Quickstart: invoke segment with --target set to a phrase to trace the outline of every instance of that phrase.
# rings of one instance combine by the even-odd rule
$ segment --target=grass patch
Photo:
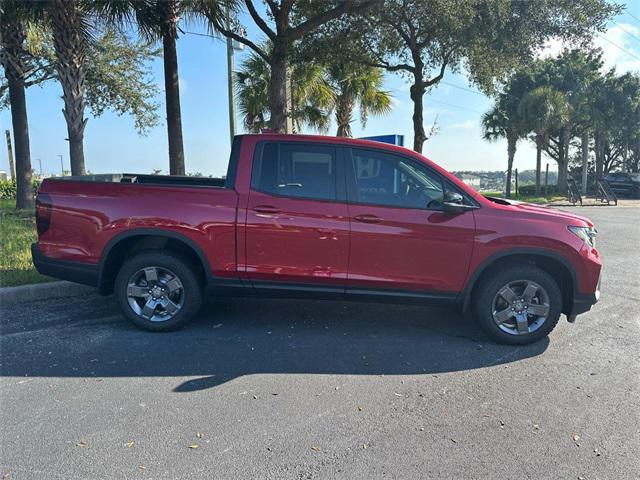
[[[52,279],[39,274],[33,266],[30,247],[37,238],[34,214],[33,210],[15,210],[15,200],[0,200],[0,287],[10,286],[51,281]]]
[[[546,197],[542,196],[538,197],[530,196],[512,195],[508,200],[512,200],[530,203],[537,204],[545,204],[556,201],[567,200],[566,196],[554,195],[550,195]],[[480,192],[482,195],[492,197],[501,198],[503,194],[502,192],[484,192]]]

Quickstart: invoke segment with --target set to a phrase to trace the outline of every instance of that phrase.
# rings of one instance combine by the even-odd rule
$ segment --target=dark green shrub
[[[526,185],[519,186],[519,195],[523,197],[531,197],[535,196],[535,184],[528,184]],[[556,185],[548,185],[548,195],[551,196],[556,195]],[[541,194],[544,195],[544,185],[541,185]]]
[[[0,180],[0,199],[7,200],[16,198],[17,186],[15,180]],[[41,184],[41,180],[34,179],[33,184],[34,192],[36,192]]]
[[[16,182],[13,180],[0,180],[0,199],[4,200],[15,199],[16,195]]]

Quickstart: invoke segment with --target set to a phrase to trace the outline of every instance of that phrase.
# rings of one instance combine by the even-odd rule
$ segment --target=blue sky
[[[187,171],[216,175],[225,174],[229,147],[225,45],[223,41],[185,33],[178,42],[183,128]],[[463,75],[447,73],[445,77],[446,84],[441,84],[425,97],[425,124],[429,126],[437,115],[440,132],[425,144],[424,154],[450,170],[500,170],[505,168],[506,143],[489,143],[481,139],[479,116],[491,106],[491,99],[463,89],[471,89]],[[93,118],[87,113],[89,120],[85,132],[85,157],[87,169],[94,173],[115,172],[150,172],[154,169],[168,170],[168,152],[165,121],[144,137],[136,134],[131,117],[107,113],[99,118]],[[69,169],[66,127],[62,114],[61,89],[55,81],[41,88],[32,87],[27,92],[32,161],[32,167],[38,171],[40,158],[44,172],[59,172],[59,153],[64,156],[65,168]],[[640,0],[634,0],[627,3],[628,13],[623,13],[610,22],[606,33],[595,38],[594,43],[604,50],[607,67],[615,66],[620,71],[640,71]],[[371,117],[364,131],[357,121],[353,126],[354,136],[386,134],[405,134],[405,145],[412,145],[411,103],[408,84],[399,75],[387,74],[384,87],[394,96],[392,113],[384,117]],[[535,152],[532,145],[522,141],[517,152],[515,166],[522,170],[535,166]],[[155,79],[159,86],[163,86],[162,64],[159,59],[152,66]],[[0,112],[0,129],[11,129],[11,118],[8,109]],[[562,44],[551,41],[543,55],[552,55],[562,50]],[[0,170],[8,170],[7,155],[4,145],[0,149]],[[258,33],[250,21],[246,21],[251,39]],[[187,31],[204,32],[203,28],[189,24]],[[164,119],[163,93],[157,99],[161,104],[160,115]],[[245,52],[236,56],[236,66],[240,63]],[[240,131],[242,122],[237,119]]]

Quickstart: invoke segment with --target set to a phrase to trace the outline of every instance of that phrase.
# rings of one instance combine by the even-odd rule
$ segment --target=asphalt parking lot
[[[133,328],[120,316],[112,299],[94,295],[1,308],[0,469],[3,480],[31,479],[300,478],[406,478],[631,479],[640,477],[640,206],[569,208],[594,220],[599,232],[598,242],[605,264],[601,302],[571,326],[563,318],[549,339],[527,347],[494,345],[468,320],[449,310],[411,306],[305,301],[228,299],[210,303],[197,321],[184,330],[168,334],[151,334]]]

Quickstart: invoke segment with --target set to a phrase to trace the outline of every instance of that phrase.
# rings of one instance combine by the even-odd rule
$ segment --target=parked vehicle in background
[[[619,197],[623,197],[640,198],[640,173],[613,172],[606,175],[604,179],[609,185],[612,191]]]
[[[235,137],[226,179],[123,174],[45,179],[37,195],[38,242],[32,248],[34,264],[41,273],[98,287],[103,294],[113,293],[125,315],[138,326],[155,332],[179,328],[199,311],[204,295],[274,295],[445,304],[472,311],[480,326],[497,341],[514,344],[530,343],[548,335],[564,312],[572,322],[578,314],[588,311],[599,298],[601,259],[595,247],[595,228],[588,219],[548,208],[482,196],[455,177],[421,155],[403,148],[370,141],[320,136],[264,134]]]

